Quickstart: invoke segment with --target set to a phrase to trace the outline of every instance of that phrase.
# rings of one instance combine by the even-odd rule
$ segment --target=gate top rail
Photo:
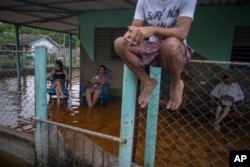
[[[97,132],[96,132],[89,130],[76,127],[75,127],[68,125],[52,121],[41,119],[42,118],[33,117],[32,119],[36,121],[42,122],[58,126],[59,127],[61,127],[76,131],[82,133],[87,134],[98,137],[114,141],[120,143],[126,143],[126,139],[121,138],[105,134]]]
[[[201,60],[195,59],[197,60],[194,59],[193,61],[191,58],[190,62],[193,63],[201,63],[216,64],[222,64],[237,65],[250,65],[250,63],[246,62],[239,62],[225,61],[221,61],[217,60],[219,61],[213,60]]]

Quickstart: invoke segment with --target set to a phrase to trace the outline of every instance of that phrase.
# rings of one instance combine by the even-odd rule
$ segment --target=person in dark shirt
[[[53,78],[53,82],[51,86],[52,89],[55,89],[57,97],[57,103],[60,104],[60,98],[65,99],[67,96],[63,94],[64,84],[66,79],[69,80],[68,72],[64,69],[63,68],[63,62],[62,64],[61,60],[56,60],[54,65],[54,69],[49,73],[47,77],[50,78],[52,77]]]

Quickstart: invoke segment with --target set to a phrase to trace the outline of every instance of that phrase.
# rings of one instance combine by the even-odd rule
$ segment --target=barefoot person
[[[63,91],[64,87],[64,83],[67,78],[69,80],[68,72],[64,69],[63,68],[63,62],[62,64],[61,60],[56,60],[54,65],[54,69],[48,74],[47,78],[51,78],[51,77],[53,78],[53,82],[51,86],[51,88],[55,89],[57,97],[57,104],[60,104],[60,98],[65,99],[67,96],[64,95]]]
[[[236,111],[235,108],[235,104],[244,99],[244,95],[238,83],[233,82],[231,75],[225,74],[223,78],[223,82],[220,83],[214,88],[210,94],[212,97],[218,99],[218,105],[216,110],[215,119],[216,119],[213,124],[214,124],[216,130],[219,131],[220,127],[220,122],[227,116],[230,111]]]
[[[92,87],[88,87],[86,90],[86,98],[89,108],[91,108],[95,105],[98,100],[101,93],[102,93],[103,87],[103,86],[107,84],[109,77],[106,75],[105,70],[106,72],[106,67],[104,65],[100,65],[98,70],[98,74],[93,76],[91,80],[91,82],[93,85]]]
[[[115,50],[124,62],[137,76],[142,82],[144,88],[138,99],[138,103],[143,109],[147,104],[153,90],[157,86],[157,81],[149,77],[143,68],[149,65],[167,68],[172,80],[170,87],[170,99],[167,105],[167,109],[175,110],[180,106],[182,98],[182,93],[184,85],[180,77],[185,63],[187,63],[190,58],[193,51],[186,43],[186,38],[188,34],[193,18],[196,4],[196,0],[138,0],[132,25],[128,27],[128,30],[123,37],[120,37],[116,39],[114,44]],[[143,26],[145,19],[149,26]]]

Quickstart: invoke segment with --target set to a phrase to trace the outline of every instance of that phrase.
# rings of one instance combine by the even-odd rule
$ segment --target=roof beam
[[[75,11],[63,8],[55,7],[50,6],[45,3],[42,3],[32,2],[28,0],[15,0],[15,1],[28,4],[29,5],[41,6],[46,8],[50,8],[55,10],[64,11],[74,12]]]
[[[50,22],[52,21],[61,22],[65,24],[69,24],[61,21],[58,20],[62,20],[76,16],[78,15],[76,14],[72,14],[70,15],[63,16],[57,17],[47,18],[39,17],[36,15],[29,15],[31,16],[40,18],[40,19],[28,22],[24,22],[23,24],[27,24],[40,23]],[[70,25],[74,26],[78,26],[79,25],[71,24]]]
[[[37,11],[39,10],[25,9],[19,9],[8,7],[0,7],[0,10],[5,11],[3,10],[7,11],[22,12],[28,12],[32,13],[36,12],[41,13],[60,13],[62,14],[67,13],[71,13],[73,12],[61,11],[56,11],[52,9],[51,10],[45,9],[41,10]]]

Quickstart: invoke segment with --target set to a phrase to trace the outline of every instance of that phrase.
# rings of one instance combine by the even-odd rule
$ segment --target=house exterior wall
[[[234,30],[235,26],[243,26],[250,25],[250,6],[248,5],[243,6],[235,5],[203,5],[197,7],[194,21],[191,28],[190,33],[187,39],[188,44],[194,48],[196,52],[208,59],[213,60],[230,60]],[[81,60],[81,80],[86,80],[90,79],[90,73],[100,64],[105,64],[113,69],[111,89],[116,90],[115,95],[121,95],[123,63],[121,62],[98,62],[94,61],[94,28],[115,27],[125,27],[130,24],[134,13],[134,9],[128,9],[126,10],[95,11],[85,12],[80,17],[80,29],[81,51],[80,62]]]
[[[43,46],[47,48],[47,52],[50,54],[54,54],[58,52],[58,47],[54,45],[51,41],[46,38],[45,39],[39,40],[32,43],[31,44],[31,52],[34,52],[35,51],[35,47],[38,46]],[[34,53],[33,54],[34,56]]]

